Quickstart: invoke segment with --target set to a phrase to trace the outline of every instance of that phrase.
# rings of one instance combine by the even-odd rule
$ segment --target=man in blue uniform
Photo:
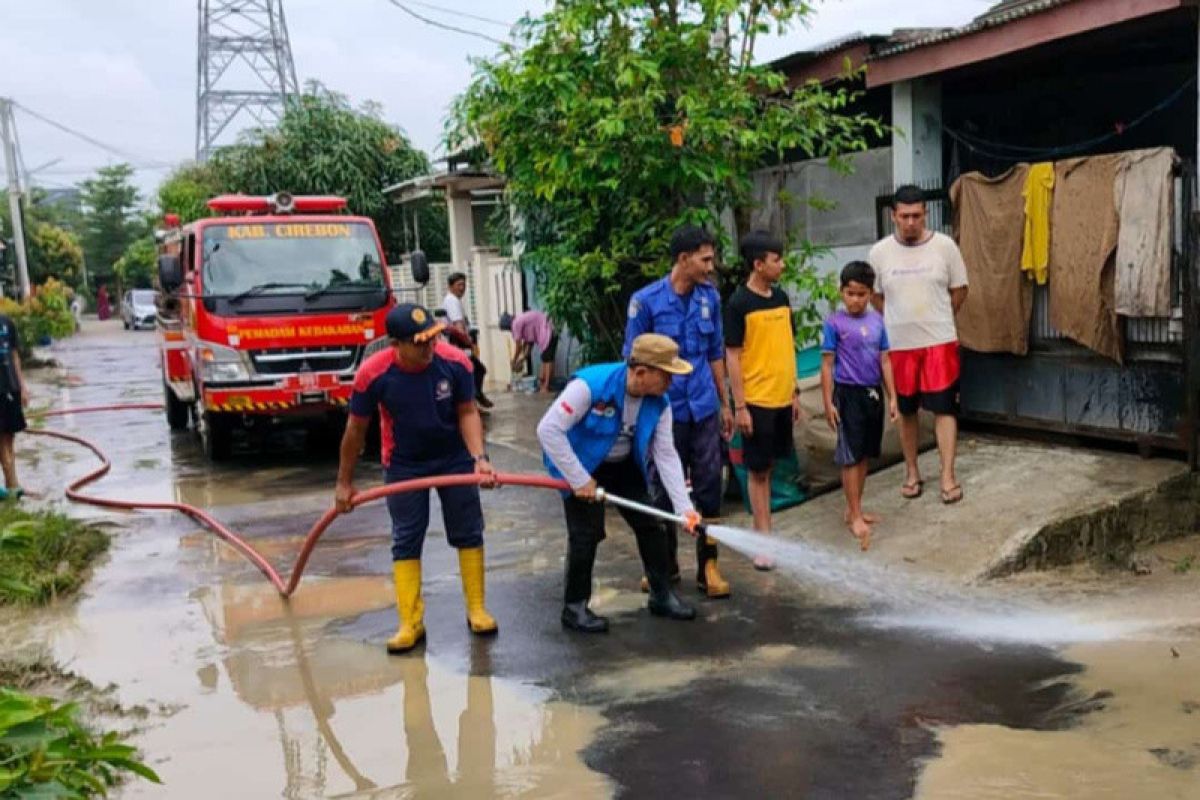
[[[670,243],[671,273],[636,292],[630,300],[623,355],[628,359],[634,339],[643,333],[657,333],[670,337],[679,347],[679,356],[693,366],[690,374],[674,375],[669,391],[675,445],[684,468],[690,478],[694,503],[705,519],[720,515],[722,458],[721,439],[732,435],[732,413],[722,399],[725,395],[724,347],[719,293],[711,283],[715,260],[714,238],[702,228],[686,225],[675,232]],[[697,584],[711,598],[729,597],[731,589],[718,570],[716,543],[708,537],[697,538]],[[674,527],[669,528],[669,546],[672,579],[678,579],[677,544]],[[659,493],[660,506],[665,498]]]
[[[401,304],[388,313],[385,326],[392,345],[364,361],[356,374],[346,429],[341,446],[335,498],[338,509],[349,512],[354,468],[364,445],[370,416],[377,407],[380,413],[383,464],[387,483],[429,476],[473,473],[489,477],[494,474],[485,451],[482,422],[475,401],[475,388],[468,356],[439,337],[445,326],[418,304]],[[386,499],[392,522],[392,554],[400,628],[387,644],[389,653],[405,653],[425,638],[420,559],[429,518],[429,494],[428,490],[391,495]],[[447,540],[458,552],[469,629],[478,636],[497,632],[497,624],[484,606],[483,518],[477,485],[438,488]]]

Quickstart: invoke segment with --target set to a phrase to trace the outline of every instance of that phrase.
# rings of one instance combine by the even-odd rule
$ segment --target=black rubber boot
[[[604,633],[608,631],[608,620],[604,617],[595,614],[587,607],[587,601],[570,603],[564,606],[561,616],[561,621],[564,628],[583,633]]]
[[[666,548],[667,540],[662,530],[655,526],[649,526],[641,530],[635,531],[638,545],[649,586],[648,608],[651,614],[678,620],[690,620],[695,618],[695,609],[679,599],[672,590],[668,572],[669,559]]]
[[[685,603],[668,587],[664,587],[661,592],[656,592],[654,588],[655,579],[651,576],[651,591],[648,603],[648,609],[652,615],[678,620],[693,620],[696,615],[695,608]]]

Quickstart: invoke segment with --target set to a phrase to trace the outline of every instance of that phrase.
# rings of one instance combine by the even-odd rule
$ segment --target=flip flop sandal
[[[909,500],[916,499],[922,496],[923,490],[924,480],[920,479],[915,482],[903,484],[901,490],[902,497]],[[915,490],[910,493],[910,490]]]
[[[963,499],[964,495],[961,485],[956,484],[949,490],[941,490],[941,500],[943,504],[948,505],[954,504],[959,502]]]

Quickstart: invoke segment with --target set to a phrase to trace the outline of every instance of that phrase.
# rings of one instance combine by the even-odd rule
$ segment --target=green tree
[[[99,168],[95,177],[80,183],[83,214],[82,241],[89,271],[103,275],[111,271],[115,263],[136,237],[144,233],[144,224],[136,209],[139,201],[139,194],[131,182],[133,170],[127,163]]]
[[[544,16],[519,22],[515,44],[505,47],[495,59],[477,62],[473,83],[455,103],[447,141],[452,148],[479,141],[507,182],[508,199],[522,215],[526,261],[534,267],[551,313],[582,339],[588,358],[610,356],[619,348],[628,293],[668,269],[667,241],[678,225],[695,222],[720,231],[719,215],[731,209],[742,231],[752,208],[750,172],[788,157],[830,157],[835,165],[845,166],[836,156],[866,148],[868,134],[882,132],[878,122],[848,110],[854,92],[824,89],[817,82],[790,88],[784,74],[754,61],[756,38],[770,31],[783,32],[812,13],[812,3],[801,0],[558,0]]]
[[[423,152],[413,147],[401,129],[383,120],[379,105],[368,102],[355,109],[344,96],[311,82],[303,94],[289,103],[277,128],[249,131],[238,144],[217,151],[209,162],[215,189],[259,195],[287,191],[296,194],[332,194],[347,197],[351,212],[371,217],[375,222],[390,258],[412,246],[405,241],[402,211],[381,192],[386,186],[430,172],[430,162]],[[431,204],[421,211],[420,226],[422,245],[431,258],[445,258],[448,253],[447,223],[443,204]]]
[[[83,250],[73,234],[61,228],[46,222],[34,221],[29,228],[27,240],[30,279],[35,284],[42,283],[53,276],[71,287],[80,283],[84,262]]]
[[[179,215],[181,222],[185,224],[211,214],[206,205],[208,200],[224,191],[221,176],[210,164],[189,164],[174,170],[158,188],[156,194],[158,207],[162,213],[173,213]]]
[[[157,249],[153,240],[147,237],[140,237],[132,242],[112,267],[122,291],[133,288],[152,288],[157,264]]]

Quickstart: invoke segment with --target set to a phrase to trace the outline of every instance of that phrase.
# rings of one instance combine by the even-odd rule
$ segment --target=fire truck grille
[[[289,374],[310,371],[316,372],[332,371],[341,372],[351,370],[357,365],[362,347],[354,345],[333,345],[329,346],[296,348],[283,348],[249,351],[256,373],[264,375]]]

